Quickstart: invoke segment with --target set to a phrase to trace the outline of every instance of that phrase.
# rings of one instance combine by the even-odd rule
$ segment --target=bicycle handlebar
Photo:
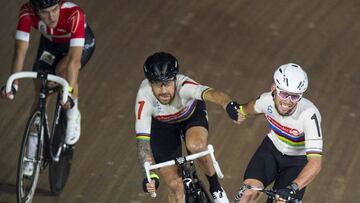
[[[272,190],[265,189],[261,187],[248,185],[245,185],[246,189],[248,189],[264,193],[270,198],[273,199],[277,199],[278,197],[276,191]],[[232,202],[234,203],[238,203],[242,195],[242,193],[240,196],[240,191],[238,195],[237,194],[234,201]],[[300,202],[302,201],[296,198],[292,198],[289,200],[296,202]],[[284,202],[289,202],[287,201],[286,201]]]
[[[38,78],[38,72],[24,71],[22,72],[18,72],[11,75],[8,79],[6,85],[6,93],[10,93],[13,81],[18,79],[25,78]],[[58,76],[51,74],[47,74],[46,80],[58,83],[59,84],[63,87],[62,96],[62,102],[65,103],[67,102],[68,96],[68,82],[64,79]]]
[[[202,152],[197,153],[182,157],[184,161],[184,162],[188,162],[210,154],[211,159],[216,172],[217,176],[222,179],[224,176],[217,161],[216,160],[214,154],[214,149],[212,145],[208,145],[206,150]],[[150,162],[145,162],[144,165],[145,170],[148,182],[150,183],[151,180],[150,175],[150,171],[152,170],[161,168],[174,165],[176,164],[176,161],[175,160],[171,160],[169,161],[164,162],[157,164],[151,165]],[[150,193],[151,197],[156,197],[156,193],[154,192],[155,193]]]

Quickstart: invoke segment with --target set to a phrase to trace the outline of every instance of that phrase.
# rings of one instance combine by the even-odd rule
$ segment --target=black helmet
[[[144,65],[144,69],[145,77],[151,82],[165,82],[174,78],[178,73],[179,72],[179,68],[177,60],[174,56],[168,53],[161,52],[157,52],[147,58]]]
[[[30,0],[31,5],[36,9],[44,9],[50,7],[59,3],[61,1],[59,0]]]

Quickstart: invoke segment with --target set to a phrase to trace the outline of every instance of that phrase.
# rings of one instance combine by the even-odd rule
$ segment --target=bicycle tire
[[[194,196],[190,195],[191,196],[186,196],[186,200],[185,203],[197,203],[197,198],[196,200]]]
[[[195,190],[194,194],[193,192],[186,194],[186,203],[211,203],[213,202],[212,199],[209,194],[206,190],[204,186],[200,180],[198,180],[194,189],[196,189]]]
[[[200,181],[198,181],[199,188],[200,190],[199,199],[199,203],[210,203],[214,202],[211,200],[213,199],[209,194],[205,188],[202,182]]]
[[[269,196],[266,200],[266,203],[273,203],[274,201],[274,199],[270,198]]]
[[[17,178],[16,188],[17,200],[18,203],[30,203],[34,196],[38,181],[40,173],[41,162],[42,162],[41,158],[43,142],[43,132],[44,132],[42,123],[41,119],[41,115],[40,111],[35,111],[29,119],[27,124],[25,130],[22,142],[20,149],[19,157],[18,161]],[[33,174],[29,177],[24,175],[23,168],[24,170],[24,164],[26,160],[28,161],[31,159],[27,159],[26,156],[28,148],[28,144],[31,131],[35,131],[36,128],[37,133],[42,137],[38,138],[37,150],[36,151],[35,156],[32,161],[34,162],[34,170]],[[36,125],[40,125],[37,128]]]
[[[71,146],[66,147],[68,148],[63,148],[59,158],[59,162],[51,161],[49,165],[49,181],[51,193],[54,195],[59,195],[64,188],[69,177],[74,150]],[[55,154],[60,145],[63,145],[66,133],[66,123],[67,121],[65,111],[61,109],[58,122],[58,124],[53,126],[55,127],[51,143],[53,152],[50,152]]]

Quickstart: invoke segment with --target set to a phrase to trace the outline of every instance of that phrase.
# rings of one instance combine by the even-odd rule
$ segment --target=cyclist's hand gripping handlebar
[[[145,162],[144,164],[145,171],[146,173],[146,177],[149,184],[151,182],[150,173],[151,167],[150,162]],[[152,198],[156,197],[156,192],[152,192],[151,194],[150,192],[151,197],[154,197]]]
[[[15,95],[16,94],[18,89],[18,85],[14,84],[12,84],[11,90],[10,92],[6,92],[6,85],[2,86],[1,89],[1,96],[7,98],[11,100],[13,100]]]
[[[197,153],[186,156],[184,158],[185,161],[191,161],[210,154],[211,159],[217,175],[219,178],[223,178],[224,176],[220,168],[218,163],[215,158],[214,153],[214,149],[212,145],[208,145],[207,150]],[[150,175],[150,171],[152,170],[161,168],[174,165],[176,164],[175,160],[171,160],[165,162],[152,165],[148,162],[145,162],[144,165],[146,176],[146,177],[149,183],[151,180]],[[153,197],[156,197],[156,193],[155,192],[150,194],[152,198]]]

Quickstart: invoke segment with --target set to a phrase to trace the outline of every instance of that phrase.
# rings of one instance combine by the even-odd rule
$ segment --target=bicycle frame
[[[45,72],[21,72],[11,75],[7,83],[6,91],[8,91],[9,84],[11,90],[11,85],[13,80],[20,78],[35,78],[40,80],[40,87],[38,105],[35,111],[40,111],[40,120],[42,128],[41,131],[41,135],[38,140],[38,143],[43,143],[42,141],[45,137],[46,145],[49,146],[49,150],[48,150],[53,161],[58,162],[62,148],[62,146],[58,147],[56,154],[53,153],[51,141],[52,141],[51,136],[54,135],[55,126],[58,124],[58,120],[60,115],[61,107],[59,104],[60,100],[60,94],[58,95],[56,105],[56,109],[54,117],[55,120],[53,122],[51,135],[49,132],[49,128],[47,115],[46,110],[47,109],[46,104],[46,100],[49,95],[61,90],[57,89],[59,88],[48,89],[47,84],[48,81],[53,81],[63,85],[63,89],[62,102],[66,103],[68,93],[66,87],[67,89],[68,83],[63,79],[52,75]],[[39,146],[38,150],[42,149],[45,146]],[[40,157],[43,158],[45,157]]]
[[[206,192],[202,185],[201,181],[198,177],[196,169],[193,161],[191,161],[179,162],[178,159],[180,158],[176,159],[176,165],[180,167],[181,172],[184,185],[185,195],[187,196],[191,196],[198,200],[201,199],[201,193],[203,189],[204,191],[202,192]],[[182,158],[184,157],[179,157]]]
[[[145,162],[144,165],[145,170],[148,181],[149,183],[151,180],[150,175],[150,171],[152,170],[161,168],[174,165],[182,166],[186,163],[187,163],[204,156],[210,155],[214,167],[217,175],[220,178],[224,178],[223,173],[222,173],[218,163],[215,158],[214,153],[214,149],[212,145],[208,145],[207,150],[197,153],[182,157],[180,157],[176,159],[153,165],[152,166],[149,162]],[[191,174],[186,170],[184,175],[184,168],[181,168],[183,172],[183,180],[187,181],[184,177],[187,178],[191,178]],[[149,194],[153,197],[156,197],[156,193]],[[184,182],[186,187],[187,182]]]

